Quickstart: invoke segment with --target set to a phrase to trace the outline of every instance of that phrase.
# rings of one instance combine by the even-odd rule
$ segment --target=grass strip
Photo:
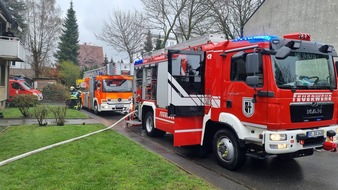
[[[0,185],[1,189],[216,189],[198,177],[190,175],[175,166],[163,158],[147,150],[141,146],[112,130],[110,130],[64,145],[48,150],[0,167]],[[36,125],[12,127],[4,133],[0,134],[0,161],[28,151],[98,130],[105,127],[102,125],[69,125],[61,127],[55,126],[40,127]]]

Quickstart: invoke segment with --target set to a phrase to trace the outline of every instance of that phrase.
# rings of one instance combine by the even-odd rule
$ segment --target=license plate
[[[117,105],[114,107],[119,108],[123,108],[123,105]]]
[[[324,130],[316,130],[312,131],[308,131],[306,136],[309,138],[319,137],[320,136],[324,136]]]

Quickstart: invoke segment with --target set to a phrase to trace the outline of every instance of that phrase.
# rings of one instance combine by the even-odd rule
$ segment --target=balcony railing
[[[15,37],[0,36],[0,58],[7,60],[23,62],[25,62],[26,56],[26,51],[19,38]]]

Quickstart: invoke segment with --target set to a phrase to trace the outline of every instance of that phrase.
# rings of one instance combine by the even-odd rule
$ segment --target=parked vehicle
[[[202,36],[151,54],[135,64],[134,104],[137,115],[147,135],[154,137],[159,137],[171,132],[174,146],[180,146],[201,145],[201,151],[206,153],[212,150],[221,166],[231,170],[235,170],[243,165],[247,156],[259,158],[265,158],[270,155],[275,155],[283,157],[295,157],[310,156],[318,149],[335,151],[338,141],[337,137],[338,127],[338,107],[337,72],[334,66],[333,57],[338,55],[332,45],[310,42],[310,35],[302,33],[292,33],[280,38],[276,36],[255,36],[230,40],[218,35],[212,35]]]
[[[112,111],[124,113],[128,113],[132,106],[132,85],[133,77],[129,75],[125,75],[122,73],[111,73],[109,68],[109,64],[106,65],[108,66],[84,72],[84,80],[86,89],[82,91],[80,100],[83,108],[85,108],[94,111],[95,114],[99,114],[101,112],[107,112]]]
[[[42,92],[31,87],[24,79],[15,78],[9,80],[9,101],[11,101],[12,97],[18,94],[32,94],[36,96],[37,96],[39,101],[43,99],[43,95]]]

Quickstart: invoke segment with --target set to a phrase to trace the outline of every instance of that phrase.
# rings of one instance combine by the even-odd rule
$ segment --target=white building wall
[[[275,35],[281,37],[286,33],[302,32],[311,34],[311,41],[315,41],[332,45],[337,49],[338,47],[338,18],[337,20],[338,12],[338,0],[266,0],[245,25],[244,28],[244,36],[259,35]]]
[[[10,68],[21,69],[31,69],[31,65],[27,64],[29,63],[21,62],[11,62],[10,64]]]

